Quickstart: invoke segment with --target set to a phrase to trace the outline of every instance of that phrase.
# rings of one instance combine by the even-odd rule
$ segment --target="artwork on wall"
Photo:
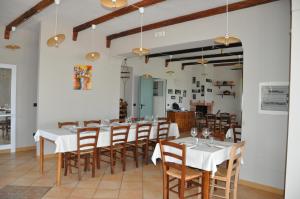
[[[92,86],[92,66],[90,65],[84,65],[78,64],[74,66],[73,73],[73,89],[76,90],[91,90]]]
[[[259,86],[259,113],[268,114],[288,114],[289,96],[289,86],[288,82],[267,82],[265,83],[260,83]]]
[[[196,99],[196,94],[193,94],[192,97],[194,99]]]
[[[205,90],[205,86],[203,85],[201,85],[201,92],[205,93],[204,92]]]
[[[183,97],[186,97],[187,91],[185,90],[183,90]]]
[[[171,96],[171,99],[175,100],[176,98],[176,96]]]
[[[181,90],[179,90],[175,89],[175,95],[181,95]]]
[[[201,96],[204,97],[204,93],[202,93]]]
[[[200,87],[200,81],[197,81],[196,86],[196,87]]]
[[[168,89],[168,94],[173,94],[173,89]]]
[[[196,77],[192,77],[192,83],[195,84],[196,82]]]
[[[212,80],[210,79],[206,79],[206,82],[211,83],[212,83]]]
[[[212,92],[212,89],[209,89],[208,87],[207,92]]]
[[[179,103],[182,103],[182,97],[179,97]]]

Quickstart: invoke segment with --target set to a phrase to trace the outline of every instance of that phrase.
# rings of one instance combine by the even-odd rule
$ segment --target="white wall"
[[[291,62],[290,99],[289,122],[288,146],[287,153],[287,161],[285,195],[285,199],[298,199],[300,195],[300,191],[299,187],[300,181],[300,172],[299,174],[300,163],[299,144],[300,136],[299,132],[300,128],[300,124],[299,120],[300,116],[299,108],[300,94],[300,88],[299,90],[300,81],[299,77],[300,71],[299,65],[300,65],[299,57],[300,49],[300,1],[294,0],[292,10],[292,39]]]
[[[19,29],[11,35],[11,40],[7,40],[3,39],[5,27],[0,26],[0,47],[0,63],[16,65],[17,71],[17,78],[16,111],[16,147],[22,147],[35,145],[32,133],[36,131],[36,108],[32,105],[37,99],[37,81],[38,59],[38,34],[39,33],[27,30]],[[11,43],[16,43],[21,46],[21,49],[14,51],[9,50],[3,47]]]
[[[290,29],[290,2],[287,0],[283,0],[233,12],[230,13],[230,32],[239,37],[243,41],[244,59],[243,112],[243,137],[246,141],[245,163],[241,172],[241,178],[251,181],[283,189],[284,187],[286,150],[287,122],[287,116],[269,115],[262,115],[258,113],[258,86],[260,82],[279,81],[289,81],[289,58],[290,48],[289,41],[290,37],[289,33]],[[224,23],[225,15],[223,14],[203,19],[202,19],[145,32],[144,37],[144,46],[151,48],[160,47],[177,44],[210,39],[224,34],[225,28]],[[112,49],[115,54],[123,54],[131,51],[132,43],[138,43],[139,35],[138,34],[112,41]],[[154,38],[154,33],[163,29],[166,33],[166,37],[158,38]]]

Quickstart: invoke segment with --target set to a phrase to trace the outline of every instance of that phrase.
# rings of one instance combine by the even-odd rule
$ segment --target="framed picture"
[[[181,95],[181,90],[179,90],[175,89],[175,95]]]
[[[192,99],[196,99],[196,94],[193,94],[192,97]]]
[[[205,90],[205,86],[203,85],[201,85],[201,92],[204,92]]]
[[[198,88],[197,93],[201,93],[201,89],[199,89]]]
[[[204,97],[204,93],[202,93],[201,96]]]
[[[288,114],[289,96],[289,83],[287,82],[265,82],[259,84],[259,113],[264,114],[286,115]]]
[[[179,97],[179,103],[182,103],[182,97]]]
[[[206,82],[211,83],[212,83],[212,80],[210,79],[206,79]]]
[[[183,97],[186,97],[187,91],[185,90],[183,90]]]
[[[78,64],[74,66],[73,71],[73,76],[72,74],[73,80],[73,89],[76,90],[91,90],[92,88],[92,66],[90,65],[86,65]]]
[[[171,96],[171,99],[174,100],[176,99],[176,96]]]
[[[196,77],[192,77],[192,83],[195,84],[196,82]]]
[[[200,81],[197,81],[196,86],[196,87],[200,87]]]
[[[212,92],[212,89],[209,89],[208,87],[207,92]]]
[[[168,89],[168,94],[173,94],[173,89]]]

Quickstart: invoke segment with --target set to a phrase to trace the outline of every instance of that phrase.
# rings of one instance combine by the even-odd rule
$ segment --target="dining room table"
[[[214,176],[218,169],[218,165],[219,165],[225,161],[230,159],[230,152],[232,147],[234,143],[214,140],[194,138],[192,137],[184,137],[186,138],[181,138],[170,141],[172,142],[186,145],[186,166],[201,170],[203,174],[202,175],[202,199],[210,199],[210,179],[211,175]],[[156,166],[157,162],[157,159],[161,159],[161,155],[159,143],[155,147],[152,157],[152,161]],[[176,153],[179,151],[173,148],[165,148],[166,151],[171,150],[168,152]],[[180,163],[174,159],[170,158],[165,161]]]
[[[44,175],[44,156],[45,156],[44,152],[45,141],[51,142],[55,144],[55,149],[54,153],[56,154],[56,184],[57,186],[61,185],[62,165],[62,154],[66,152],[71,152],[77,150],[77,128],[84,128],[81,126],[76,127],[72,126],[70,127],[56,128],[38,129],[34,136],[35,142],[38,142],[40,146],[39,151],[40,158],[39,163],[40,169],[40,173]],[[122,123],[114,123],[109,125],[105,124],[92,126],[100,128],[99,136],[98,138],[97,147],[105,147],[110,146],[110,137],[111,131],[110,133],[111,126],[129,125],[131,126],[129,132],[127,140],[129,142],[134,141],[136,136],[136,124]],[[174,136],[172,137],[178,138],[180,135],[177,123],[171,123],[169,128],[169,136]],[[149,138],[153,139],[157,137],[157,122],[153,122]],[[142,123],[147,123],[145,122],[139,122]]]

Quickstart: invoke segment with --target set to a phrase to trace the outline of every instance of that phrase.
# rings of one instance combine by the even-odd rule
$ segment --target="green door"
[[[147,117],[145,116],[151,117],[153,114],[153,79],[152,77],[148,77],[140,76],[139,81],[139,117]]]

